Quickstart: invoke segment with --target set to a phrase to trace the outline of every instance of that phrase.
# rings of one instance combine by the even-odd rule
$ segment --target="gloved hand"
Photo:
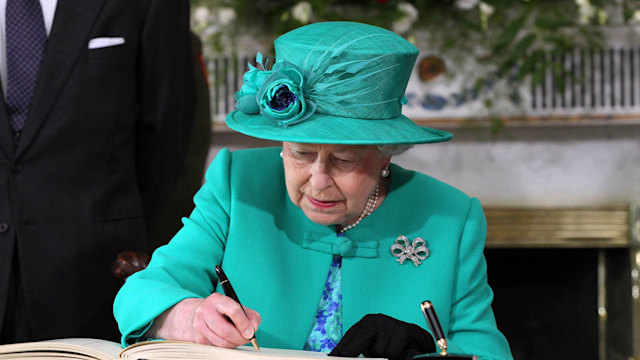
[[[383,314],[368,314],[349,329],[341,340],[329,355],[334,356],[356,357],[361,354],[367,357],[384,357],[393,360],[407,360],[418,354],[435,352],[435,344],[430,334],[419,326],[401,321]]]

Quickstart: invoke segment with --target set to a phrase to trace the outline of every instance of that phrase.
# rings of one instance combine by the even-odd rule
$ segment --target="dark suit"
[[[174,191],[170,197],[151,234],[148,254],[152,253],[156,248],[167,243],[182,226],[182,217],[188,217],[194,207],[193,198],[202,185],[211,139],[211,117],[209,89],[202,50],[202,43],[198,36],[192,32],[192,40],[194,60],[193,64],[195,75],[196,102],[193,126],[188,149],[181,176]]]
[[[5,311],[11,288],[8,284],[13,270],[13,279],[19,280],[19,306],[23,310],[33,340],[75,336],[117,339],[117,330],[112,313],[112,301],[122,281],[111,276],[110,268],[118,252],[125,250],[144,251],[147,247],[147,233],[179,176],[191,129],[194,96],[187,0],[58,0],[53,26],[49,35],[27,121],[18,146],[14,145],[4,102],[0,100],[0,327],[10,315]],[[123,37],[125,44],[89,50],[89,40],[100,37]]]

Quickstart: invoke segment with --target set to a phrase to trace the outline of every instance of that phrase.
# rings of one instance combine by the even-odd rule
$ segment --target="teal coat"
[[[493,293],[487,283],[486,265],[483,253],[486,230],[486,221],[479,201],[430,177],[392,165],[389,193],[380,207],[343,237],[337,237],[334,227],[313,223],[290,200],[286,191],[283,167],[278,148],[235,151],[221,150],[207,172],[205,184],[194,198],[196,208],[173,239],[154,253],[148,268],[131,276],[119,292],[113,309],[122,334],[123,345],[134,342],[148,329],[154,318],[179,301],[191,297],[205,297],[214,291],[222,291],[218,285],[213,265],[222,264],[243,304],[259,312],[263,320],[256,335],[261,346],[301,349],[311,329],[333,254],[342,254],[343,327],[345,331],[366,314],[381,313],[428,328],[419,306],[425,299],[433,302],[450,343],[450,351],[478,354],[484,359],[511,359],[508,343],[497,328],[491,308]],[[426,241],[430,254],[418,267],[408,260],[401,265],[389,250],[400,234],[412,239],[420,237]]]

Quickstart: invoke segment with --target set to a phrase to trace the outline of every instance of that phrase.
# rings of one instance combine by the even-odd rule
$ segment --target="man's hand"
[[[150,258],[148,254],[140,252],[127,251],[123,251],[118,254],[116,259],[112,267],[112,274],[118,278],[125,279],[129,276],[138,271],[142,270],[146,268],[149,262]]]

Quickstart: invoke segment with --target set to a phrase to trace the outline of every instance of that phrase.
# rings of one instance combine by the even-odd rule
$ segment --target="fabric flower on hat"
[[[276,121],[278,125],[286,127],[303,121],[315,112],[316,106],[314,102],[304,98],[304,89],[305,83],[302,69],[286,61],[277,61],[271,70],[261,70],[250,65],[250,70],[245,73],[242,87],[235,95],[237,109],[247,114],[260,114],[269,119]],[[261,55],[256,59],[260,63]]]
[[[303,121],[315,112],[315,103],[305,98],[303,70],[292,64],[286,61],[278,61],[274,66],[272,70],[272,74],[265,80],[261,87],[257,98],[260,109],[260,113],[264,116],[275,121],[282,126],[292,125]]]
[[[259,52],[255,60],[262,68],[262,70],[248,63],[249,69],[243,76],[243,84],[240,90],[233,95],[236,100],[235,107],[240,111],[247,114],[256,114],[260,113],[260,109],[256,100],[256,96],[265,79],[271,75],[273,71],[267,71],[262,63],[262,56]]]

